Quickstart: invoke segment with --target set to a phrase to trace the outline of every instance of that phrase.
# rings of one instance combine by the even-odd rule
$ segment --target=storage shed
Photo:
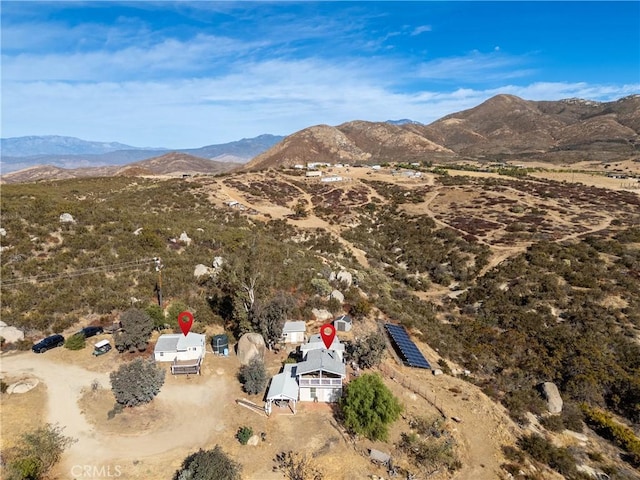
[[[211,343],[213,354],[228,356],[229,352],[229,345],[228,336],[225,334],[220,334],[212,337]]]
[[[352,318],[348,315],[342,315],[335,319],[333,323],[336,331],[340,331],[347,332],[351,330],[352,326]]]

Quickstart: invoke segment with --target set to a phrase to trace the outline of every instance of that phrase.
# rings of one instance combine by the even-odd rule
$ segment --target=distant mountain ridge
[[[631,95],[612,102],[597,102],[579,99],[570,99],[555,101],[528,101],[512,95],[498,95],[473,108],[448,115],[428,125],[411,122],[373,122],[353,121],[334,127],[320,125],[307,128],[289,136],[245,165],[248,170],[278,167],[310,162],[353,163],[431,161],[455,161],[463,159],[497,161],[508,159],[568,163],[584,160],[609,161],[640,157],[640,95]]]
[[[39,165],[49,165],[65,169],[70,169],[122,165],[151,158],[174,151],[184,153],[198,157],[233,163],[244,163],[283,139],[282,136],[264,134],[253,138],[245,138],[232,142],[188,149],[174,150],[158,147],[135,147],[116,142],[103,142],[87,141],[74,137],[52,136],[35,136],[6,138],[0,139],[1,151],[0,159],[2,174]]]

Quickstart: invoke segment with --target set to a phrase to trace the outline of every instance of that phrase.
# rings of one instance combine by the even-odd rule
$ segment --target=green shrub
[[[253,435],[253,431],[251,427],[244,426],[239,428],[238,432],[236,433],[236,437],[241,444],[246,446],[249,440]]]
[[[84,349],[86,345],[86,340],[84,335],[80,333],[77,333],[66,339],[64,346],[68,349],[73,351],[78,350]]]

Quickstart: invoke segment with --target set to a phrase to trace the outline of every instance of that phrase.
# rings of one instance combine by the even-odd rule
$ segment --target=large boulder
[[[199,264],[195,266],[194,273],[194,277],[198,278],[204,276],[211,275],[212,271],[212,269],[203,264]]]
[[[178,240],[189,247],[192,242],[192,239],[190,238],[186,232],[182,232]]]
[[[248,365],[255,357],[262,361],[264,360],[264,356],[266,349],[266,345],[264,339],[260,333],[245,333],[239,340],[237,346],[237,355],[242,365]]]
[[[342,282],[344,282],[347,286],[351,286],[353,282],[353,278],[351,273],[347,271],[340,271],[336,276],[337,281]]]
[[[328,310],[324,309],[314,309],[316,308],[312,309],[312,313],[315,319],[319,321],[323,321],[332,319],[334,317],[333,316]]]
[[[0,320],[0,337],[4,338],[7,343],[13,343],[24,339],[24,332],[16,328],[11,326],[6,326],[8,325]]]
[[[62,213],[59,218],[60,223],[75,223],[75,220],[71,214],[67,213]]]
[[[341,292],[337,290],[333,290],[331,293],[329,298],[331,299],[335,299],[341,303],[344,303],[344,296]]]
[[[547,408],[549,412],[554,414],[558,414],[562,412],[563,405],[563,401],[561,397],[558,389],[556,385],[552,382],[544,382],[542,385],[542,392],[546,400],[547,404]]]

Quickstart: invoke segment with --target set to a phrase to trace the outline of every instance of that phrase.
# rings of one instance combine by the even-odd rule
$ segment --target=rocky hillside
[[[321,162],[344,163],[430,160],[455,160],[463,158],[496,160],[508,158],[571,162],[580,159],[607,161],[638,156],[640,149],[640,95],[629,96],[613,102],[602,103],[576,99],[553,101],[529,101],[510,95],[498,95],[471,109],[449,115],[426,126],[413,123],[394,125],[387,122],[377,123],[354,121],[336,127],[320,126],[308,128],[292,135],[247,164],[246,169],[257,169],[317,161]]]

